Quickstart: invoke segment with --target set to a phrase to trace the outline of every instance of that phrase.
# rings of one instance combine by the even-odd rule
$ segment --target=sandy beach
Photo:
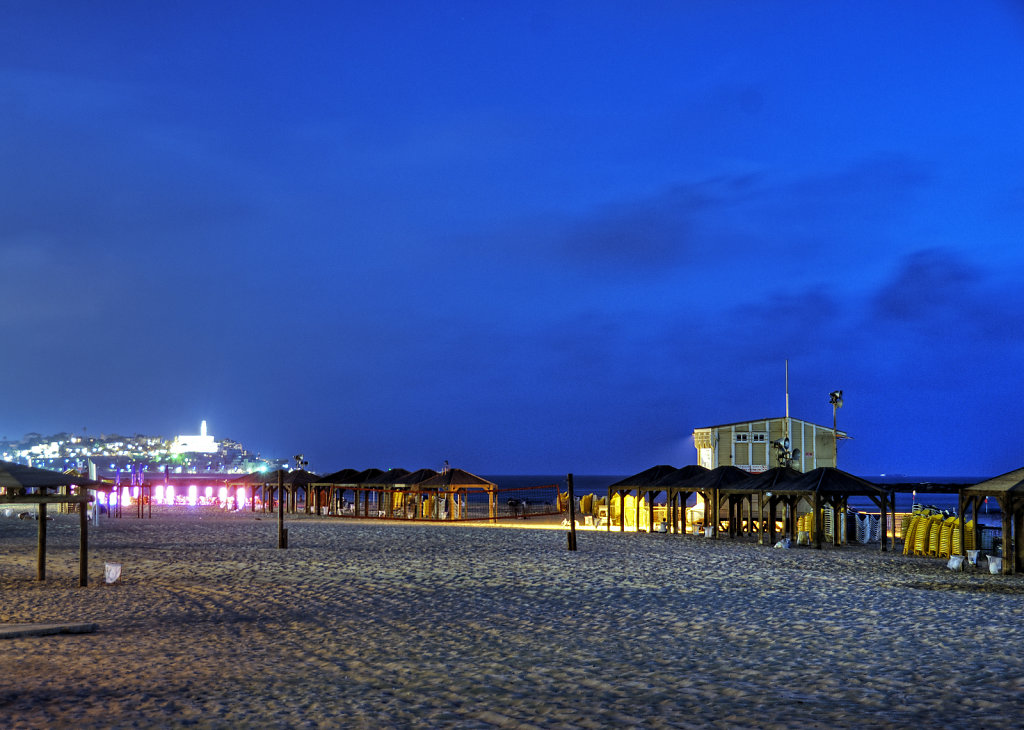
[[[5,727],[466,727],[470,728],[737,727],[1020,727],[1024,674],[1024,577],[948,571],[944,561],[878,553],[877,546],[786,550],[694,536],[578,532],[578,552],[566,551],[565,531],[400,523],[287,516],[290,548],[278,550],[274,516],[158,507],[152,519],[107,519],[90,532],[90,586],[78,588],[77,517],[57,514],[50,524],[46,583],[35,582],[35,521],[0,519],[0,624],[73,621],[98,623],[96,633],[0,639],[0,709]],[[104,562],[122,563],[120,582],[103,583]]]

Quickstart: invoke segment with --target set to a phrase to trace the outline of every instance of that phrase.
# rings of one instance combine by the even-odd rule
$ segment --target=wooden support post
[[[821,502],[819,493],[815,490],[813,500],[813,510],[814,516],[813,520],[814,526],[814,538],[815,548],[819,550],[822,548],[822,535],[823,531]]]
[[[880,552],[887,552],[888,530],[888,525],[887,510],[889,498],[888,494],[883,494],[879,501],[880,511]],[[895,530],[895,518],[894,520],[894,532]]]
[[[287,533],[284,527],[284,494],[283,471],[278,470],[278,485],[277,489],[278,503],[278,548],[281,549],[287,548]]]
[[[1013,555],[1013,564],[1011,567],[1011,572],[1015,573],[1024,568],[1024,539],[1022,539],[1022,531],[1024,531],[1024,507],[1018,499],[1015,504],[1011,503],[1012,515],[1012,519],[1014,527],[1013,542],[1014,546]]]
[[[1010,499],[1008,495],[999,499],[999,503],[1002,514],[1002,570],[1003,574],[1008,574],[1012,572],[1011,568],[1013,560],[1012,529],[1012,515],[1010,511]]]
[[[38,504],[38,523],[37,554],[37,581],[45,581],[46,573],[45,569],[46,547],[46,502]]]
[[[890,511],[893,521],[893,536],[890,545],[893,552],[895,552],[896,515],[896,500],[895,491],[891,491],[889,495],[890,503]]]
[[[964,489],[962,487],[958,492],[958,509],[957,513],[960,517],[959,524],[961,554],[966,556],[966,546],[967,544],[965,540],[966,536],[966,501]],[[967,561],[961,561],[961,571],[964,571],[964,563]]]
[[[82,503],[78,504],[79,512],[80,541],[79,562],[79,583],[80,587],[86,587],[88,584],[88,536],[87,503]]]
[[[567,487],[568,509],[570,527],[568,539],[568,551],[577,551],[576,536],[576,526],[574,496],[574,482],[573,473],[567,474]]]

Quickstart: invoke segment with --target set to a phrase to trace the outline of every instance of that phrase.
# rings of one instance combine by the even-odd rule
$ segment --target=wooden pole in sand
[[[278,548],[283,549],[287,548],[287,533],[284,527],[284,483],[283,470],[278,470],[278,486],[277,490],[278,502]]]
[[[577,551],[576,536],[576,528],[574,490],[574,486],[573,473],[568,473],[567,478],[568,504],[570,527],[568,541],[568,551]]]
[[[1024,510],[1019,502],[1015,500],[1011,497],[1008,497],[1011,503],[1014,538],[1013,563],[1010,570],[1014,573],[1019,572],[1024,566],[1024,540],[1022,540],[1022,531],[1024,531]]]
[[[1003,574],[1010,574],[1014,572],[1014,561],[1015,547],[1013,537],[1014,533],[1015,517],[1012,505],[1013,501],[1012,494],[1008,492],[997,500],[1002,514],[1001,554],[1002,558]]]
[[[79,513],[80,541],[80,552],[79,556],[80,570],[79,583],[80,587],[86,587],[88,584],[88,557],[87,502],[78,503]]]
[[[42,502],[38,504],[38,527],[37,550],[37,581],[45,581],[46,534],[46,503]]]

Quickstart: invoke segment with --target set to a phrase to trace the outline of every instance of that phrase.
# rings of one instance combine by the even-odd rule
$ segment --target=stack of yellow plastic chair
[[[975,538],[975,523],[973,519],[965,524],[965,533],[964,538],[966,550],[977,550]]]
[[[804,529],[808,532],[809,541],[813,542],[816,534],[815,516],[813,511],[805,515],[805,525]]]
[[[927,538],[927,542],[924,554],[930,556],[938,556],[939,542],[943,520],[941,514],[931,515],[929,522],[929,528]]]
[[[953,529],[957,521],[955,517],[950,517],[942,521],[940,528],[938,545],[936,554],[940,557],[949,557],[951,554],[951,542]]]
[[[918,514],[912,514],[908,522],[903,528],[904,542],[903,554],[908,555],[913,554],[915,544],[916,536],[920,528],[922,517]]]
[[[962,545],[960,533],[962,521],[958,516],[954,521],[951,533],[951,540],[950,555],[963,555],[965,554],[962,548]]]
[[[901,519],[901,525],[900,534],[904,537],[904,541],[906,541],[906,537],[908,532],[909,526],[913,518],[913,514],[904,514]]]
[[[635,514],[636,498],[631,494],[626,494],[623,506],[623,512],[625,523],[627,527],[633,527]]]
[[[931,515],[921,515],[920,521],[915,532],[913,555],[927,555],[929,544],[929,537],[932,523],[932,519]]]

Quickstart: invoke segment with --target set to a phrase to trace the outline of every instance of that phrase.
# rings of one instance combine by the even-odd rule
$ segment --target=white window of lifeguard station
[[[700,465],[710,469],[729,463],[754,474],[784,464],[803,472],[826,466],[836,466],[836,439],[849,438],[844,431],[833,432],[833,428],[789,417],[777,417],[698,428],[693,431],[693,439]]]

